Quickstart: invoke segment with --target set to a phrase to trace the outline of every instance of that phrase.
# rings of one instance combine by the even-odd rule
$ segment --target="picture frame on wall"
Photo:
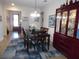
[[[0,16],[0,23],[2,20],[2,16]]]
[[[48,27],[52,27],[51,28],[55,27],[55,15],[49,15],[48,23]]]

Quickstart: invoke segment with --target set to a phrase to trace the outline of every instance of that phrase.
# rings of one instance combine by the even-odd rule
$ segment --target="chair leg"
[[[27,52],[29,52],[29,43],[27,41]]]
[[[50,41],[50,36],[48,36],[48,49],[49,51]]]
[[[36,47],[35,46],[34,44],[34,51]]]

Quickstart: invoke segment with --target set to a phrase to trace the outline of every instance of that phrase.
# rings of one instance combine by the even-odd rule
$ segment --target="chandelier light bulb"
[[[15,6],[15,4],[13,3],[10,5]]]
[[[35,10],[33,14],[32,12],[30,16],[35,18],[36,17],[40,17],[40,14],[36,11]]]

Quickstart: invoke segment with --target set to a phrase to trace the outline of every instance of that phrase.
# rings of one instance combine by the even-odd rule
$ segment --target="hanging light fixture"
[[[38,13],[37,8],[37,0],[35,0],[35,11],[29,15],[32,17],[40,17],[40,13]]]

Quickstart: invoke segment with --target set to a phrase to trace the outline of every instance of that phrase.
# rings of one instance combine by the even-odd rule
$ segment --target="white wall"
[[[53,40],[54,28],[52,28],[48,27],[48,23],[49,15],[55,15],[55,12],[56,8],[59,8],[61,4],[62,4],[66,1],[64,0],[52,0],[47,6],[46,5],[44,9],[43,7],[44,15],[44,21],[43,26],[49,28],[49,34],[51,35],[50,38],[52,42]]]
[[[3,4],[0,0],[0,16],[2,16],[2,21],[0,21],[0,41],[4,40],[3,39],[4,33],[4,17],[3,8]]]

